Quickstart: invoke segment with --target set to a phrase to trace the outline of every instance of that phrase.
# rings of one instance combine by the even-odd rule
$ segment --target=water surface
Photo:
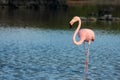
[[[78,47],[73,44],[71,39],[73,34],[73,30],[56,30],[37,28],[32,28],[8,27],[1,26],[0,29],[0,79],[3,80],[32,80],[84,80],[84,71],[85,55],[84,46],[82,45]],[[119,47],[120,39],[120,33],[116,33],[108,31],[100,30],[94,30],[96,34],[96,38],[95,42],[91,44],[90,52],[89,73],[89,80],[119,80],[120,78],[120,45]]]

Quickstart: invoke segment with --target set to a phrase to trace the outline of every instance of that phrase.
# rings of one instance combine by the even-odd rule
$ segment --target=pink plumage
[[[89,50],[90,42],[95,40],[95,36],[93,31],[90,29],[80,29],[81,25],[81,21],[80,17],[77,16],[73,17],[73,18],[70,22],[70,27],[72,27],[72,25],[76,22],[78,22],[78,26],[74,33],[73,38],[72,38],[75,45],[80,45],[84,42],[88,42],[88,49],[86,53],[85,52],[86,56],[86,60],[85,65],[86,69],[85,67],[86,75],[86,80],[87,80],[88,76],[88,68],[89,54]],[[80,39],[78,42],[76,39],[77,33]]]
[[[75,45],[80,45],[84,42],[88,42],[89,45],[91,41],[94,41],[95,37],[94,32],[90,29],[80,29],[81,25],[81,19],[77,16],[73,17],[73,18],[70,22],[71,27],[75,22],[78,22],[78,26],[76,30],[75,31],[74,35],[73,36],[73,41]],[[80,38],[80,41],[76,41],[76,35],[78,34]]]

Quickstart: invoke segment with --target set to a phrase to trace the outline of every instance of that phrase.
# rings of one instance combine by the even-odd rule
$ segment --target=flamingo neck
[[[79,29],[80,31],[81,23],[81,19],[79,19],[78,22],[78,26],[74,33],[73,37],[73,41],[75,45],[79,45],[83,43],[81,41],[77,41],[76,38],[76,34],[77,36]]]

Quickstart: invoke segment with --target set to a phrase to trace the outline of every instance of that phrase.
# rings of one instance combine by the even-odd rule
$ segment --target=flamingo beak
[[[69,25],[71,29],[73,24],[74,24],[72,19],[69,24]]]
[[[69,22],[69,27],[71,30],[72,26]]]

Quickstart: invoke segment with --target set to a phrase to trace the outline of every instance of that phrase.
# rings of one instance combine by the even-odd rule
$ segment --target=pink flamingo
[[[70,27],[72,27],[72,25],[76,22],[78,22],[78,26],[74,33],[73,38],[72,38],[75,45],[81,45],[83,42],[85,45],[85,42],[88,42],[88,49],[86,53],[86,63],[85,67],[87,68],[85,68],[86,74],[86,78],[87,80],[88,72],[88,65],[89,53],[89,49],[91,41],[94,41],[95,40],[95,36],[93,31],[90,29],[80,29],[81,25],[81,21],[80,17],[76,16],[74,17],[73,18],[70,22]],[[78,41],[76,41],[76,37],[77,33],[80,38],[80,40]]]

